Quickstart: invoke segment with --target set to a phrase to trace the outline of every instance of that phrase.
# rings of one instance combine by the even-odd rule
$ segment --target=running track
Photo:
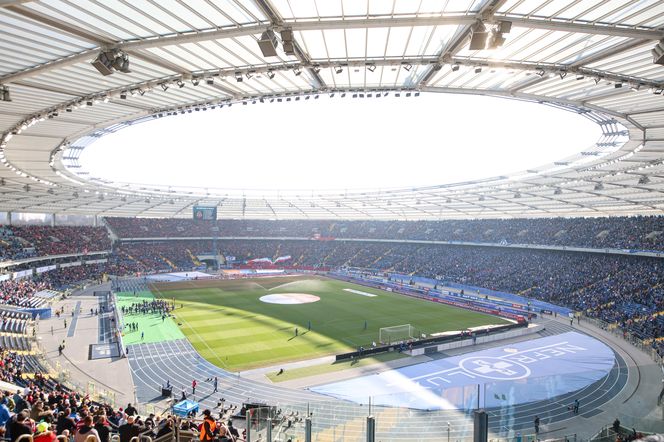
[[[462,411],[428,411],[374,407],[370,411],[367,404],[356,404],[301,390],[292,390],[277,386],[245,379],[216,367],[201,357],[186,339],[155,343],[130,345],[129,360],[139,402],[144,403],[160,400],[161,388],[169,380],[174,387],[173,394],[178,400],[183,388],[190,399],[192,379],[197,379],[198,385],[195,400],[201,403],[201,410],[205,408],[214,409],[221,398],[225,398],[226,405],[252,401],[266,402],[281,409],[286,413],[296,411],[303,415],[308,408],[313,414],[314,434],[320,434],[319,440],[367,440],[364,432],[366,415],[376,415],[377,439],[382,441],[443,440],[447,438],[447,422],[451,422],[451,439],[472,436],[472,420]],[[490,431],[503,437],[519,432],[527,434],[532,433],[535,414],[540,416],[543,432],[562,430],[565,425],[562,421],[573,417],[567,406],[578,398],[581,404],[580,415],[589,418],[602,412],[601,406],[620,392],[627,382],[628,372],[624,359],[616,352],[616,363],[613,370],[604,378],[576,392],[537,402],[488,410]],[[569,326],[553,323],[547,325],[547,334],[555,334],[570,330]],[[288,434],[303,437],[302,423],[288,429]],[[212,394],[213,384],[204,380],[215,376],[219,379],[219,392]]]

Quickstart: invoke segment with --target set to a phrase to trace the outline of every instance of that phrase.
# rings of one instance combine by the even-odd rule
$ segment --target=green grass
[[[408,355],[397,352],[391,352],[389,353],[384,353],[371,357],[367,357],[350,361],[343,361],[326,364],[321,364],[309,366],[290,369],[285,370],[280,376],[276,370],[265,375],[273,382],[280,382],[328,373],[340,371],[352,368],[358,368],[408,357]]]
[[[312,358],[354,350],[361,345],[367,347],[374,341],[378,341],[378,328],[409,323],[422,332],[428,334],[488,324],[504,324],[504,320],[492,316],[331,279],[312,276],[301,276],[219,281],[192,281],[157,285],[151,288],[157,296],[176,299],[176,321],[182,324],[181,330],[204,358],[222,368],[235,371]],[[320,301],[306,304],[292,305],[267,304],[258,300],[262,295],[278,293],[304,293],[320,296]],[[368,297],[344,291],[345,287],[377,295]],[[306,331],[309,320],[313,330]],[[293,335],[297,326],[300,335]]]
[[[169,319],[162,321],[161,315],[155,314],[132,314],[123,316],[125,324],[132,322],[138,323],[138,331],[129,332],[127,327],[123,335],[123,341],[124,345],[128,345],[140,343],[151,343],[184,338],[184,335],[176,323]],[[144,292],[142,291],[135,294],[127,292],[119,292],[117,298],[119,307],[127,307],[134,303],[142,303],[144,300],[151,301],[155,298],[151,292]],[[141,341],[141,332],[144,332],[144,337]]]

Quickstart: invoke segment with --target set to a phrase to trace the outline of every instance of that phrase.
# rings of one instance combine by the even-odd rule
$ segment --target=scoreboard
[[[209,221],[217,219],[217,206],[193,206],[193,219],[200,221]]]

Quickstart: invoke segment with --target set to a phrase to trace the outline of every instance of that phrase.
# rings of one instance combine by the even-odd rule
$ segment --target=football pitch
[[[213,364],[230,371],[237,371],[356,350],[359,346],[370,347],[373,341],[378,342],[379,328],[406,324],[410,324],[420,333],[428,334],[489,324],[503,324],[507,322],[496,317],[324,277],[307,275],[231,280],[202,280],[155,284],[150,287],[156,297],[176,300],[175,319],[182,331],[201,355]]]

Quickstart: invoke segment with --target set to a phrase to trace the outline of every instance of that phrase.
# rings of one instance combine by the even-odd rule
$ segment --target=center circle
[[[275,304],[285,304],[289,305],[298,304],[303,304],[316,302],[320,300],[320,297],[314,295],[302,293],[282,293],[276,294],[265,295],[259,298],[259,300],[266,303]]]

